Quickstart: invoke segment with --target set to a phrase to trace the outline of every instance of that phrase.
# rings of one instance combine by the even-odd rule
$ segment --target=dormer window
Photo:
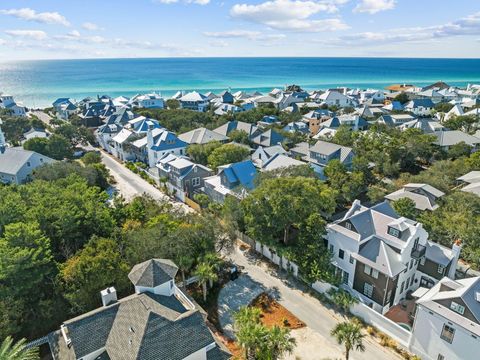
[[[462,315],[464,314],[465,308],[465,307],[461,305],[456,303],[457,302],[452,301],[450,307],[450,309]]]
[[[345,228],[349,230],[353,229],[352,228],[352,224],[348,222],[345,223]]]
[[[388,227],[388,234],[395,237],[400,238],[401,234],[401,232],[399,230],[392,227]]]

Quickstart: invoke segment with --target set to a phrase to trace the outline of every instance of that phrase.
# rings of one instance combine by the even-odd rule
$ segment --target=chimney
[[[153,132],[152,132],[154,127],[153,124],[148,124],[147,137],[147,146],[149,150],[152,146],[153,148]]]
[[[460,239],[456,239],[454,243],[451,250],[454,257],[453,257],[447,276],[453,280],[455,280],[455,276],[456,270],[462,247],[462,243]]]
[[[102,303],[104,307],[109,305],[110,304],[117,302],[117,293],[115,288],[114,287],[110,287],[101,291],[101,293]]]

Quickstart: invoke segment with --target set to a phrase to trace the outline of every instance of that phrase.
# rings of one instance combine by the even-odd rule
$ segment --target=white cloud
[[[0,39],[0,46],[3,45],[7,44],[5,43],[7,42],[3,39]]]
[[[78,42],[90,44],[99,44],[107,42],[107,41],[108,40],[101,36],[82,36],[80,32],[76,30],[74,30],[64,35],[57,35],[53,37],[58,40],[62,40]]]
[[[335,46],[343,46],[347,45],[352,46],[377,45],[382,45],[388,43],[421,42],[429,41],[458,36],[476,36],[480,35],[480,11],[473,14],[446,24],[427,27],[401,28],[388,30],[380,32],[365,32],[342,36],[325,42]]]
[[[94,23],[88,22],[86,22],[82,24],[82,28],[86,30],[91,31],[103,30],[100,26]]]
[[[47,38],[47,34],[43,31],[39,30],[6,30],[5,33],[13,37],[28,38],[36,40],[43,40]]]
[[[10,15],[23,20],[32,21],[49,24],[57,24],[65,26],[69,26],[70,24],[65,17],[57,12],[46,12],[38,13],[34,10],[29,8],[22,8],[19,9],[0,10],[0,14]]]
[[[229,46],[229,43],[224,40],[218,40],[214,41],[210,41],[209,44],[210,46],[215,47],[219,47],[224,48]],[[1,40],[0,43],[1,45]]]
[[[312,16],[321,13],[334,13],[338,11],[338,5],[346,1],[327,1],[279,0],[272,0],[257,5],[243,4],[237,4],[232,7],[230,13],[232,17],[255,23],[266,25],[271,28],[283,30],[306,32],[316,32],[328,30],[332,31],[348,29],[348,26],[341,20],[337,18],[321,19],[311,19]]]
[[[366,12],[372,14],[374,14],[382,11],[394,9],[396,2],[395,0],[363,0],[354,8],[354,12],[359,12],[361,13]]]
[[[231,38],[244,38],[250,40],[256,41],[273,42],[281,40],[287,37],[283,34],[264,34],[258,31],[238,30],[229,30],[231,31],[217,32],[204,32],[203,35],[208,37],[215,38],[224,38],[222,39]]]

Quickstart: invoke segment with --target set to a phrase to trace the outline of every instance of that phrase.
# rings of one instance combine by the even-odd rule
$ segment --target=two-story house
[[[478,359],[480,350],[480,276],[453,281],[455,280],[445,277],[430,289],[419,288],[414,295],[421,295],[416,302],[416,310],[412,332],[409,345],[410,350],[421,356],[423,360]]]
[[[305,160],[309,162],[316,173],[320,178],[325,179],[324,173],[324,169],[328,162],[332,160],[338,160],[348,169],[350,169],[352,165],[354,154],[351,148],[320,140],[319,140],[313,145],[308,148],[308,154]]]
[[[207,167],[199,164],[196,164],[185,158],[170,154],[166,154],[157,162],[156,167],[158,170],[159,179],[166,178],[166,185],[173,194],[182,201],[185,201],[185,197],[192,198],[195,193],[199,193],[204,187],[204,179],[213,175],[213,171]]]
[[[204,112],[206,111],[209,105],[209,101],[206,96],[195,91],[182,95],[178,100],[182,109],[187,109],[195,111]]]
[[[219,166],[217,175],[209,177],[205,179],[205,193],[215,202],[223,203],[226,197],[230,195],[238,198],[242,198],[251,190],[255,187],[254,181],[257,175],[257,170],[252,161],[250,160],[240,162],[221,166]]]
[[[356,199],[348,212],[340,219],[327,225],[326,244],[332,254],[332,262],[341,281],[359,300],[380,313],[385,314],[391,306],[395,305],[420,286],[423,276],[431,281],[430,270],[422,268],[428,259],[428,267],[435,266],[441,276],[447,275],[452,276],[458,260],[459,248],[450,250],[428,241],[428,234],[423,228],[422,224],[406,218],[399,216],[387,202],[380,203],[370,208],[364,206]]]
[[[128,276],[135,289],[135,294],[117,300],[116,288],[110,287],[101,291],[102,307],[96,309],[64,322],[58,330],[47,335],[53,360],[133,359],[198,360],[217,359],[230,359],[231,356],[224,346],[217,340],[206,324],[204,311],[175,285],[175,278],[178,268],[172,261],[164,259],[152,259],[134,266]]]

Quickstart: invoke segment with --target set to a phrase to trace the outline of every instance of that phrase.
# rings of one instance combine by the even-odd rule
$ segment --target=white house
[[[26,116],[26,109],[22,104],[15,102],[13,96],[6,94],[0,93],[0,109],[5,109],[11,112],[13,116],[22,116],[20,117]]]
[[[4,148],[3,153],[0,146],[0,183],[9,184],[9,183],[18,184],[28,181],[33,171],[37,168],[45,164],[51,163],[56,161],[48,157],[32,151],[25,150],[21,148]]]
[[[164,100],[161,96],[161,95],[154,92],[155,93],[143,94],[135,95],[134,97],[129,100],[129,104],[136,107],[141,108],[162,109],[165,107]]]
[[[338,91],[335,91],[329,90],[322,94],[318,97],[318,101],[325,104],[329,106],[331,106],[335,105],[339,107],[355,106],[357,105],[356,101]]]
[[[326,244],[332,255],[332,262],[341,281],[360,301],[382,314],[386,313],[392,306],[397,304],[420,286],[431,287],[436,281],[436,277],[453,276],[460,251],[460,246],[450,250],[428,241],[428,234],[420,223],[399,216],[387,202],[380,203],[370,208],[364,206],[356,199],[348,212],[340,219],[327,225]]]
[[[417,307],[409,347],[414,352],[419,355],[425,360],[476,359],[480,358],[480,277],[476,277],[456,280],[445,277],[430,289],[420,288],[413,294],[421,297],[416,301]]]
[[[209,105],[209,100],[206,96],[195,91],[182,95],[178,100],[182,109],[187,109],[201,112],[205,112]]]

